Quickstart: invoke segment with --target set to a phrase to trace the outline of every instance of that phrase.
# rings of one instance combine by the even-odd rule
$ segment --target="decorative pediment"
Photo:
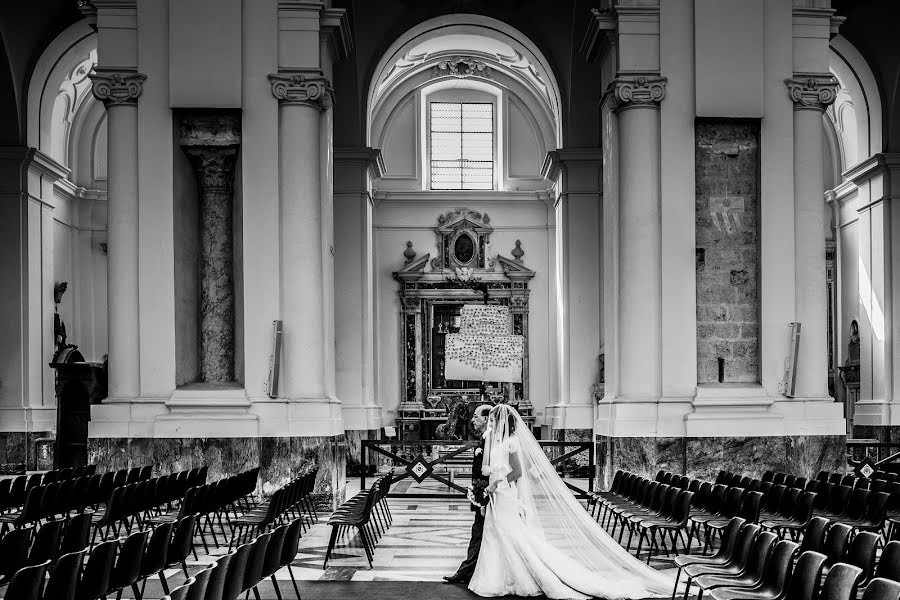
[[[430,258],[430,254],[426,254],[418,258],[414,258],[394,274],[396,278],[404,282],[411,282],[419,280],[423,276],[425,268]]]
[[[496,260],[506,276],[511,280],[516,281],[529,281],[535,276],[535,272],[525,267],[520,262],[497,254]]]

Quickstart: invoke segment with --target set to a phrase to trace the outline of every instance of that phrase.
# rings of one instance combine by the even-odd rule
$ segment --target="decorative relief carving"
[[[794,109],[806,109],[823,111],[835,101],[839,87],[839,83],[833,75],[826,73],[795,73],[793,77],[785,80],[789,95],[794,104]]]
[[[511,252],[511,254],[516,262],[522,263],[522,258],[525,253],[521,246],[521,240],[517,239],[515,242],[515,246]]]
[[[660,103],[665,97],[667,78],[656,76],[630,76],[626,77],[617,77],[612,81],[607,89],[607,94],[611,94],[613,109],[617,111],[637,107],[651,107],[658,108]]]
[[[146,75],[133,71],[124,71],[109,69],[96,68],[89,75],[93,83],[92,90],[94,97],[103,102],[106,107],[125,105],[136,105],[138,99],[142,92],[142,85],[146,79]]]
[[[290,105],[301,105],[310,106],[325,111],[333,105],[333,89],[330,81],[320,73],[303,74],[299,73],[280,73],[268,75],[272,92],[280,103]]]
[[[439,62],[434,68],[434,76],[445,76],[449,75],[459,78],[467,78],[473,75],[486,78],[492,77],[492,69],[482,61],[467,57],[459,56],[455,56]]]
[[[413,241],[406,241],[406,249],[403,253],[407,264],[413,261],[417,254],[413,247]]]

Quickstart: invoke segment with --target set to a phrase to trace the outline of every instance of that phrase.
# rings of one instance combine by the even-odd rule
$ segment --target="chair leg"
[[[186,579],[189,579],[190,577],[188,573],[188,570],[186,565],[186,561],[182,561],[182,565],[183,571],[185,575]]]
[[[143,595],[140,591],[136,583],[133,583],[131,586],[133,592],[134,592],[135,596],[135,600],[141,600],[143,599]]]
[[[677,587],[680,577],[682,569],[680,566],[677,570],[676,577],[673,587],[671,598],[671,600],[675,600],[675,596],[677,591]]]
[[[271,578],[273,585],[276,594],[277,600],[283,600],[277,580],[274,574],[273,575],[272,573]]]
[[[169,595],[169,587],[165,576],[162,570],[161,570],[158,575],[165,595]]]
[[[288,564],[288,568],[289,574],[290,575],[297,598],[297,600],[301,600],[301,595],[300,597],[299,591],[296,580],[292,572],[292,568],[290,564]]]
[[[323,563],[323,570],[325,570],[327,563],[328,559],[330,558],[337,538],[338,532],[340,528],[333,525],[328,547],[326,553],[325,559]],[[299,593],[298,596],[299,599]]]

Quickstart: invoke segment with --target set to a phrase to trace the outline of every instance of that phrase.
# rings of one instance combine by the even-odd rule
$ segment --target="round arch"
[[[440,58],[452,53],[455,44],[460,45],[481,37],[486,43],[479,55],[495,69],[522,81],[530,88],[531,96],[542,99],[553,122],[555,146],[560,146],[562,137],[561,96],[556,77],[549,63],[534,43],[519,31],[504,22],[486,16],[467,14],[454,14],[434,18],[419,24],[401,35],[382,56],[375,69],[368,88],[366,110],[366,142],[372,144],[373,116],[385,94],[401,82],[433,66]],[[434,43],[440,39],[447,41],[444,45]]]

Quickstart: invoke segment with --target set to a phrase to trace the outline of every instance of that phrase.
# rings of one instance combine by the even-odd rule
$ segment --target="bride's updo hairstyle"
[[[516,430],[516,416],[514,410],[510,407],[504,404],[500,404],[491,409],[490,417],[497,426],[505,416],[506,424],[506,435],[510,436],[514,434]]]

